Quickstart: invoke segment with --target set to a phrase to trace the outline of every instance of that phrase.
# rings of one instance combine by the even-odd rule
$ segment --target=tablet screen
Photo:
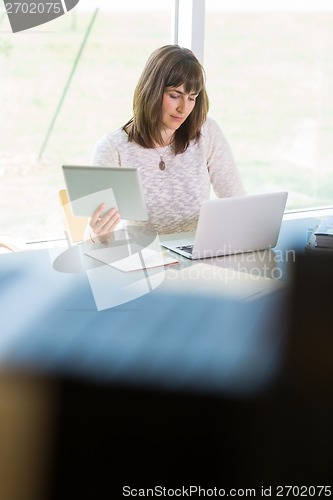
[[[108,167],[86,166],[63,165],[62,168],[67,189],[72,209],[73,215],[90,217],[94,211],[101,203],[105,203],[107,207],[106,211],[112,208],[117,208],[122,219],[146,221],[148,218],[140,176],[139,169],[132,167]]]

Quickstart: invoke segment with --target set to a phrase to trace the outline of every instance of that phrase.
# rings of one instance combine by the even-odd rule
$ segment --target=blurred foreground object
[[[125,484],[135,488],[152,488],[156,485],[172,488],[194,484],[214,488],[257,488],[280,485],[315,486],[331,484],[333,457],[333,345],[331,319],[333,264],[331,255],[298,255],[292,269],[291,289],[247,304],[203,295],[150,294],[124,307],[101,313],[87,311],[80,325],[75,324],[73,310],[61,309],[59,303],[42,318],[42,323],[32,325],[28,336],[7,352],[7,364],[38,369],[42,384],[48,380],[55,387],[52,431],[46,442],[50,444],[49,473],[40,478],[47,481],[48,500],[120,498]],[[31,446],[38,446],[38,438],[31,432]],[[20,407],[13,405],[12,415],[20,413]],[[48,392],[40,397],[47,402],[52,392]],[[29,395],[22,384],[21,395]],[[23,453],[20,464],[28,460]]]
[[[6,372],[1,371],[0,377],[0,500],[45,500],[51,469],[52,457],[50,453],[54,448],[53,437],[54,432],[53,425],[55,415],[54,398],[55,394],[51,389],[51,384],[46,379],[30,375]]]

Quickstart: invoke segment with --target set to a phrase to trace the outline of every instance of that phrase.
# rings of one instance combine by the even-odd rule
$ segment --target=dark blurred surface
[[[120,494],[122,486],[128,484],[134,487],[153,487],[158,484],[173,487],[192,484],[223,487],[258,488],[263,485],[331,485],[333,460],[333,374],[332,363],[333,347],[331,315],[333,272],[333,256],[299,255],[292,270],[293,276],[288,316],[279,316],[287,325],[283,360],[278,375],[267,387],[250,396],[233,396],[193,390],[178,391],[146,389],[138,387],[68,380],[62,384],[59,435],[57,451],[55,498],[70,497],[68,488],[75,492],[80,484],[84,498],[108,498],[111,491]]]

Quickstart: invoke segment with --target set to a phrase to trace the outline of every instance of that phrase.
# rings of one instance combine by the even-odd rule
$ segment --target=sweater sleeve
[[[213,119],[209,118],[204,125],[203,132],[203,137],[206,150],[207,160],[207,167],[215,194],[219,197],[242,196],[247,194],[242,181],[237,167],[229,144],[224,134],[218,124]]]
[[[94,166],[100,166],[104,167],[113,166],[120,166],[120,158],[119,153],[116,147],[110,139],[109,134],[106,134],[98,141],[93,150],[91,157],[90,164]]]

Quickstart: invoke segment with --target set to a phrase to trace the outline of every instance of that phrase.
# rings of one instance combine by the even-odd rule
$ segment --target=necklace
[[[165,170],[166,166],[164,159],[164,157],[166,153],[169,146],[168,144],[161,155],[157,149],[155,149],[160,158],[159,167],[160,170]]]

